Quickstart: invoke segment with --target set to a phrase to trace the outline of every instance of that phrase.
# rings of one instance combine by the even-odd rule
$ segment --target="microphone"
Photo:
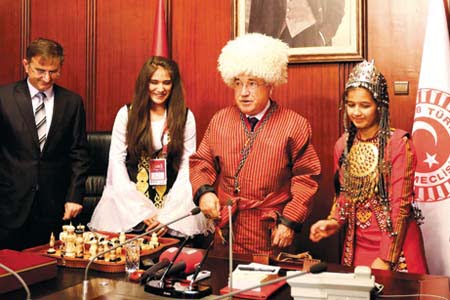
[[[156,273],[162,269],[167,267],[169,264],[169,259],[165,258],[162,260],[161,260],[157,263],[146,270],[141,276],[140,280],[140,284],[142,285],[145,283],[149,280],[155,278]]]
[[[320,273],[327,270],[327,266],[326,263],[322,262],[311,266],[309,271],[296,273],[287,276],[279,277],[279,278],[264,282],[260,284],[228,293],[214,298],[214,300],[224,299],[253,289],[269,285],[293,278],[305,275],[310,273],[315,274]]]
[[[31,300],[31,294],[28,286],[21,276],[16,272],[10,268],[1,263],[0,264],[0,268],[4,269],[5,270],[15,276],[21,284],[25,290],[27,295],[26,298],[26,300]]]
[[[85,269],[83,284],[83,299],[85,299],[87,295],[88,283],[88,274],[89,268],[93,261],[99,257],[115,249],[140,238],[158,231],[162,228],[169,225],[179,221],[190,216],[196,215],[201,211],[199,207],[195,207],[188,213],[169,222],[165,224],[161,224],[155,228],[151,230],[145,232],[125,241],[122,243],[117,244],[110,248],[106,250],[96,254],[95,256],[90,259]]]
[[[206,251],[201,261],[198,265],[196,265],[195,273],[194,273],[190,282],[188,290],[191,291],[193,291],[193,285],[196,280],[196,279],[208,256],[210,250],[214,242],[214,239],[212,239],[212,240],[208,246]]]
[[[177,263],[183,261],[186,263],[186,268],[184,272],[188,274],[194,273],[197,265],[201,262],[204,256],[202,250],[186,247],[184,247],[179,255],[175,260],[174,263]],[[158,260],[168,259],[169,261],[173,260],[176,253],[179,249],[176,247],[171,247],[163,252],[160,256]]]
[[[159,258],[159,262],[154,265],[144,272],[141,276],[140,284],[144,284],[150,280],[155,279],[160,279],[164,272],[163,268],[164,270],[169,264],[171,260],[175,261],[172,267],[168,272],[167,276],[174,274],[180,273],[189,274],[194,273],[198,265],[203,261],[204,257],[201,251],[197,249],[185,247],[183,248],[177,258],[174,260],[175,255],[180,249],[176,247],[172,247],[167,249],[161,254]]]
[[[168,273],[172,268],[181,251],[186,244],[189,238],[187,236],[180,246],[178,250],[175,254],[172,260],[170,260],[169,264],[162,275],[160,279],[160,280],[155,283],[155,281],[151,281],[149,284],[150,286],[158,288],[164,288],[164,280]],[[184,262],[184,267],[186,266]]]
[[[186,262],[182,261],[181,261],[174,263],[166,273],[167,268],[158,270],[155,274],[155,279],[160,279],[164,276],[162,275],[169,276],[174,274],[183,273],[184,273],[187,265],[186,266]]]
[[[233,204],[231,199],[228,199],[227,203],[228,207],[228,219],[229,231],[229,282],[230,290],[233,290],[232,286],[233,260],[233,238],[232,219],[232,204]]]

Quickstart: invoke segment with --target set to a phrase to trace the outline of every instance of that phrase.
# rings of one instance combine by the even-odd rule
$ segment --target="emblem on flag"
[[[417,95],[417,99],[413,131],[413,139],[421,142],[415,146],[421,150],[417,152],[418,160],[415,176],[416,197],[416,201],[421,202],[439,201],[448,198],[450,194],[450,158],[448,150],[444,145],[450,145],[450,95],[446,93],[430,89],[421,89]]]

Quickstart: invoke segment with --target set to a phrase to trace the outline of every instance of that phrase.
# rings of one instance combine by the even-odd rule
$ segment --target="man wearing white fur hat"
[[[284,248],[292,246],[295,233],[299,231],[310,212],[312,205],[312,199],[318,187],[318,177],[320,173],[320,163],[311,142],[311,129],[308,121],[294,111],[281,107],[270,98],[274,87],[287,81],[288,46],[281,41],[258,33],[251,33],[239,37],[227,43],[218,58],[218,69],[225,83],[235,90],[235,105],[222,109],[213,116],[197,151],[190,159],[190,177],[193,188],[194,199],[206,217],[216,221],[216,239],[224,238],[222,230],[228,228],[228,206],[232,206],[234,239],[233,251],[237,253],[255,253],[275,256]]]

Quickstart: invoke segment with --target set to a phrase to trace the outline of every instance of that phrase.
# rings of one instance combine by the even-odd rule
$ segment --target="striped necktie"
[[[38,105],[35,110],[35,119],[36,125],[39,141],[41,152],[44,146],[46,140],[47,132],[46,119],[46,115],[44,101],[46,98],[46,94],[42,92],[41,91],[38,95],[39,100]]]

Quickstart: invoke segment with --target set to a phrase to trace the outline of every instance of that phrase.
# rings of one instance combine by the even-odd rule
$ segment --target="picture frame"
[[[301,5],[308,5],[308,9],[297,9],[303,13],[291,15],[294,10],[287,11],[285,0],[232,0],[232,14],[233,38],[249,32],[258,32],[281,39],[289,44],[289,63],[341,62],[362,61],[366,54],[366,0],[322,0],[289,1],[290,5],[295,2],[298,8]],[[289,29],[285,18],[290,13],[290,25]],[[292,38],[290,33],[300,32]],[[335,7],[322,7],[326,5],[335,5]],[[308,26],[301,31],[304,26]]]

